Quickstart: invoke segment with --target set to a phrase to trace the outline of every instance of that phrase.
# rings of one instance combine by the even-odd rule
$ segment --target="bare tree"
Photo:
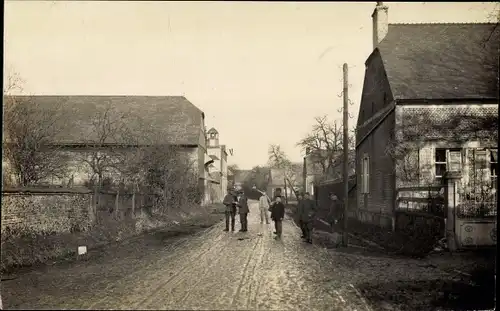
[[[22,80],[15,74],[6,78],[7,84],[4,89],[3,151],[2,156],[15,179],[14,183],[20,186],[32,185],[54,178],[62,178],[66,175],[67,157],[52,144],[54,137],[66,129],[65,115],[59,104],[50,108],[45,107],[35,100],[34,97],[26,96],[19,97],[11,96],[11,92],[20,91]]]
[[[103,109],[96,112],[94,116],[90,121],[89,128],[91,129],[85,142],[85,151],[78,154],[78,160],[86,166],[88,170],[90,184],[95,184],[102,188],[106,177],[110,179],[121,175],[130,177],[134,175],[129,167],[128,162],[132,163],[142,156],[141,151],[136,148],[139,140],[138,136],[134,135],[131,129],[128,125],[131,121],[125,113],[119,111],[109,103]]]
[[[187,203],[198,203],[201,198],[201,194],[198,188],[198,179],[194,170],[194,163],[177,146],[169,145],[154,144],[149,146],[139,147],[137,160],[133,163],[128,163],[127,167],[133,167],[132,172],[135,172],[136,182],[140,183],[143,189],[149,193],[157,194],[161,199],[161,207],[176,206],[183,205]]]
[[[293,167],[293,163],[289,159],[285,153],[281,149],[280,145],[270,145],[268,152],[268,163],[270,168],[274,168],[282,170],[284,172],[284,176],[286,181],[290,186],[297,198],[298,194],[296,188],[296,175]]]
[[[85,142],[86,146],[85,150],[79,154],[79,161],[87,167],[89,174],[89,183],[100,188],[112,187],[117,188],[116,186],[131,188],[133,192],[140,192],[152,195],[157,198],[154,205],[162,212],[168,207],[189,204],[199,202],[201,197],[194,162],[180,147],[166,143],[160,132],[142,125],[142,120],[136,116],[125,113],[108,104],[104,109],[97,112],[89,123],[91,129],[88,138]]]
[[[484,42],[483,45],[487,45],[485,44],[492,39],[493,35],[497,29],[500,23],[500,4],[497,2],[492,12],[489,13],[487,17],[488,21],[489,21],[495,24],[492,28],[487,38]]]
[[[332,175],[334,169],[342,165],[343,143],[343,127],[341,123],[336,121],[330,122],[326,116],[315,118],[315,123],[312,128],[312,131],[299,141],[296,145],[301,147],[303,151],[309,152],[311,161],[313,161],[312,165],[320,168],[324,176]],[[354,151],[355,149],[355,136],[352,130],[349,139],[349,150]],[[354,152],[350,152],[350,158],[349,156],[350,165],[353,165],[355,161]]]

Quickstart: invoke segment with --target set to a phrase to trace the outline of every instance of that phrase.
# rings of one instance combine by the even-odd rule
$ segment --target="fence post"
[[[133,187],[132,202],[132,216],[136,215],[135,214],[135,205],[136,193],[135,184]]]
[[[461,178],[461,172],[446,172],[445,177],[445,199],[447,211],[446,220],[446,238],[448,249],[452,252],[457,250],[457,245],[455,229],[456,211],[459,202],[458,191],[458,183]]]
[[[96,197],[94,192],[93,194],[90,190],[91,200],[90,198],[90,203],[88,209],[88,216],[90,219],[91,224],[92,226],[95,224],[96,220],[96,210],[95,206],[96,202]]]
[[[119,215],[118,209],[119,211],[119,194],[120,190],[118,188],[115,198],[115,217],[119,218],[118,217]]]
[[[94,198],[93,211],[96,222],[97,223],[99,218],[98,217],[98,210],[99,198],[100,194],[98,190],[98,186],[96,185],[94,189]]]

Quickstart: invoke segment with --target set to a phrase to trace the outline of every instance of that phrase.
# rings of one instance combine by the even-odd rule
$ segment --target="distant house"
[[[277,168],[271,168],[269,173],[268,180],[269,180],[266,193],[270,196],[274,196],[277,190],[280,189],[282,197],[286,195],[289,198],[295,198],[294,190],[297,191],[302,191],[303,181],[303,163],[292,163],[292,169],[285,174],[285,170]]]
[[[398,187],[406,185],[429,185],[441,183],[444,171],[457,170],[463,172],[462,191],[469,187],[478,172],[483,171],[487,184],[496,185],[497,167],[498,95],[498,70],[500,30],[495,24],[482,23],[452,24],[388,24],[388,7],[378,1],[373,16],[373,51],[365,62],[365,77],[357,124],[356,159],[358,217],[367,222],[378,222],[383,226],[391,226],[390,216],[394,210]]]
[[[89,148],[89,141],[93,142],[91,147],[103,150],[114,148],[132,148],[153,142],[157,144],[168,144],[178,146],[190,161],[194,172],[199,179],[198,186],[203,195],[202,201],[209,202],[208,183],[217,181],[210,178],[206,164],[211,160],[208,156],[206,143],[205,124],[205,116],[203,112],[183,96],[5,96],[3,100],[11,100],[20,103],[27,103],[36,102],[38,108],[49,110],[59,106],[67,115],[65,130],[58,133],[53,140],[53,144],[61,147],[68,151],[80,152]],[[119,122],[115,118],[124,118],[128,129],[138,138],[132,141],[122,135],[113,135],[112,127]],[[76,164],[69,173],[74,184],[83,184],[89,176]],[[105,137],[97,137],[95,130],[96,116],[105,117],[107,113],[109,117],[100,126],[108,131]],[[65,185],[67,181],[57,181]]]
[[[212,184],[212,189],[211,187],[212,194],[211,198],[212,202],[221,202],[227,193],[228,183],[228,177],[227,158],[228,154],[225,145],[219,145],[219,133],[215,128],[211,128],[207,133],[207,148],[209,156],[213,162],[208,165],[209,173],[212,179],[219,181],[219,184]]]

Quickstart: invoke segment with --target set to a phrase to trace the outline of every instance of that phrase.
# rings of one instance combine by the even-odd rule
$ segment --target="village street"
[[[290,219],[285,220],[283,227],[284,235],[281,241],[274,240],[272,225],[259,224],[257,201],[251,201],[249,219],[249,233],[225,233],[220,223],[193,236],[181,237],[152,243],[148,237],[96,254],[91,254],[88,260],[50,266],[21,274],[15,279],[2,283],[2,296],[5,308],[12,309],[199,309],[250,310],[396,310],[402,308],[379,301],[375,306],[364,298],[362,284],[382,282],[386,284],[404,279],[408,282],[446,277],[444,272],[424,266],[417,260],[387,258],[367,255],[347,250],[328,250],[301,242],[299,230]]]

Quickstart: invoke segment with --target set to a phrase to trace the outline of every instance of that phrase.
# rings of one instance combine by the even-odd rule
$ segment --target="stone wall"
[[[36,193],[32,194],[12,193],[2,194],[2,205],[1,226],[2,238],[9,233],[16,234],[54,234],[88,230],[92,225],[92,218],[88,215],[92,210],[92,193]]]
[[[96,195],[90,191],[83,191],[72,189],[51,189],[39,190],[11,190],[2,192],[1,239],[1,267],[2,271],[18,266],[29,265],[51,259],[74,254],[79,245],[85,245],[90,249],[97,246],[121,240],[141,233],[145,231],[168,226],[206,210],[197,205],[173,206],[165,211],[156,210],[156,196],[108,193],[100,193]]]

